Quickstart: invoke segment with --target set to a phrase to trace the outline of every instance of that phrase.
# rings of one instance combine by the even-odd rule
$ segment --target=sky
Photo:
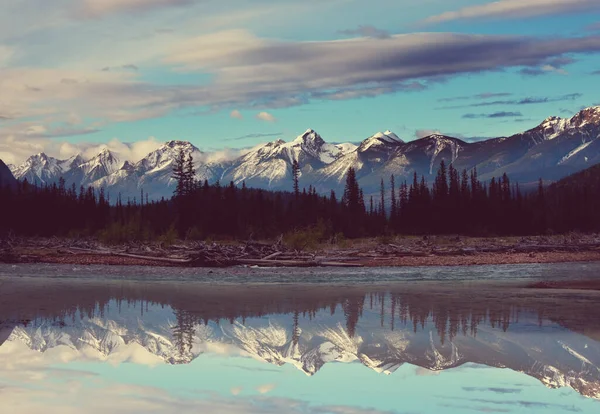
[[[584,107],[600,104],[600,1],[596,0],[313,0],[3,0],[0,12],[0,158],[15,164],[40,151],[62,158],[105,145],[135,162],[167,140],[188,140],[204,151],[225,150],[233,157],[242,149],[278,139],[290,140],[312,127],[328,142],[358,142],[380,131],[390,129],[406,141],[439,132],[470,141],[509,135],[534,127],[550,115],[567,117]]]

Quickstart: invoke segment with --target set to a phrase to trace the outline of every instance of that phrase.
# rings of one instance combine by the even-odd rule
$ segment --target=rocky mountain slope
[[[7,187],[11,187],[11,188],[15,186],[17,182],[15,178],[11,172],[8,166],[1,160],[0,161],[0,189]]]
[[[90,160],[85,160],[79,155],[66,160],[60,160],[41,154],[33,155],[21,165],[11,168],[16,179],[43,184],[51,184],[64,177],[68,185],[102,187],[115,197],[119,192],[124,197],[137,197],[142,189],[153,199],[172,196],[174,183],[171,177],[174,160],[180,149],[194,157],[198,180],[233,182],[238,185],[245,181],[248,186],[271,189],[292,189],[292,162],[297,159],[301,168],[300,184],[304,187],[312,185],[323,193],[342,189],[347,171],[353,166],[366,193],[377,192],[381,178],[388,180],[391,174],[395,175],[398,183],[404,180],[410,181],[414,172],[427,178],[431,182],[442,159],[461,170],[477,168],[481,178],[485,180],[507,173],[512,179],[523,184],[532,183],[541,178],[548,181],[554,181],[600,162],[600,107],[590,107],[569,118],[550,117],[534,128],[512,136],[471,143],[452,137],[436,134],[406,143],[391,131],[377,133],[358,144],[329,144],[311,128],[291,142],[278,140],[257,147],[236,159],[223,162],[209,162],[210,157],[188,142],[172,140],[135,163],[119,159],[118,155],[106,150]]]

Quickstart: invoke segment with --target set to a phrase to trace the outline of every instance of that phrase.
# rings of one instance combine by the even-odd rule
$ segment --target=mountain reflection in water
[[[242,287],[165,283],[52,282],[4,280],[0,305],[0,351],[8,343],[21,343],[33,350],[44,353],[56,348],[66,347],[94,360],[105,361],[114,358],[136,362],[132,356],[157,359],[168,364],[188,364],[206,353],[234,353],[279,366],[290,365],[311,376],[330,363],[359,363],[378,373],[392,374],[406,363],[436,372],[471,363],[519,371],[537,379],[549,388],[568,387],[587,397],[600,399],[600,311],[596,292],[539,291],[515,288],[457,287],[437,287],[427,284],[379,286],[286,286],[250,285]]]

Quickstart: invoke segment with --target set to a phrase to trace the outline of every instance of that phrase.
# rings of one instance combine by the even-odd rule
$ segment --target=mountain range
[[[502,137],[476,142],[469,142],[453,137],[437,134],[406,142],[390,131],[379,132],[356,145],[351,143],[329,144],[315,131],[310,129],[290,142],[279,140],[255,147],[236,159],[217,162],[203,161],[211,158],[190,143],[183,141],[169,141],[137,162],[120,159],[119,155],[107,149],[89,160],[77,155],[66,160],[59,160],[42,153],[30,157],[20,166],[9,166],[16,179],[43,184],[53,184],[63,177],[68,185],[102,187],[113,196],[120,192],[123,197],[136,197],[142,190],[153,199],[172,196],[175,184],[171,176],[175,159],[180,150],[195,157],[196,179],[203,181],[240,184],[245,181],[246,186],[277,190],[290,190],[292,186],[292,162],[297,159],[301,169],[300,184],[302,188],[311,185],[323,193],[342,190],[348,169],[352,167],[356,170],[359,181],[366,193],[377,192],[381,178],[387,180],[392,173],[398,181],[411,181],[414,172],[431,182],[442,159],[461,170],[477,168],[480,178],[484,180],[507,173],[512,180],[524,184],[535,183],[540,177],[546,181],[554,181],[600,162],[600,106],[584,109],[570,118],[550,117],[534,128],[508,137]]]

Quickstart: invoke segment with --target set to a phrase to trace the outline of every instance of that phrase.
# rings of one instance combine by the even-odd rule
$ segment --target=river
[[[326,413],[339,414],[508,412],[517,413],[600,412],[600,291],[525,289],[531,281],[600,279],[600,263],[435,268],[307,269],[190,269],[94,266],[0,265],[0,407],[10,413],[135,413],[139,412],[182,413]]]

